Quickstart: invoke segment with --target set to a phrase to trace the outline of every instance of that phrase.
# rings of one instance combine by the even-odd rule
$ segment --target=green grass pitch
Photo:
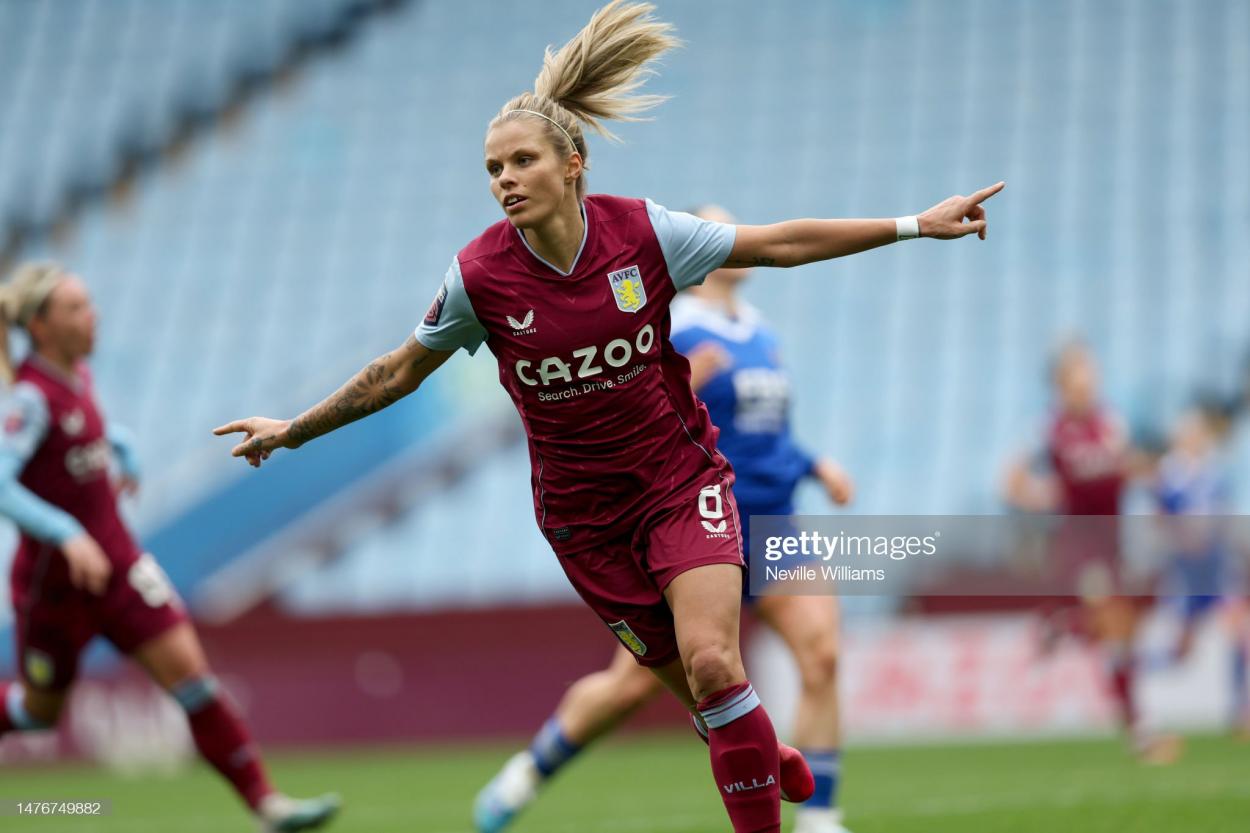
[[[1074,831],[1081,833],[1243,833],[1250,830],[1250,746],[1221,737],[1191,737],[1184,758],[1173,767],[1147,768],[1132,762],[1116,740],[850,749],[844,757],[843,805],[854,833],[1050,833]],[[729,826],[712,786],[703,745],[683,734],[630,737],[602,745],[556,779],[543,797],[513,828],[518,833],[723,833]],[[476,790],[515,747],[460,746],[273,755],[270,764],[276,783],[294,795],[335,789],[346,798],[345,812],[329,830],[380,833],[470,833],[469,804]],[[87,766],[28,769],[0,768],[0,797],[28,799],[112,799],[114,809],[108,818],[0,818],[0,830],[13,833],[135,833],[251,831],[255,826],[209,769],[197,766],[178,774],[125,777]]]

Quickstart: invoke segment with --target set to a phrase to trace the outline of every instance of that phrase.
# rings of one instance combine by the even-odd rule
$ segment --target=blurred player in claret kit
[[[54,264],[27,264],[0,288],[1,340],[7,345],[8,326],[18,326],[29,333],[32,353],[15,369],[10,367],[6,348],[3,369],[14,383],[3,400],[3,432],[0,436],[0,513],[18,525],[21,537],[10,577],[21,680],[0,683],[0,733],[53,728],[77,674],[79,656],[92,637],[102,635],[141,666],[185,709],[192,736],[201,756],[225,778],[254,813],[263,831],[296,831],[320,826],[338,811],[337,796],[298,801],[276,791],[269,783],[260,755],[246,727],[215,679],[181,602],[153,557],[142,551],[119,515],[117,492],[135,492],[138,475],[134,454],[115,427],[107,424],[97,404],[85,359],[93,352],[96,313],[83,281]],[[113,482],[114,461],[121,473],[118,485]]]
[[[1165,603],[1174,607],[1182,623],[1173,658],[1178,663],[1189,656],[1198,627],[1204,618],[1217,614],[1230,639],[1229,724],[1239,737],[1250,740],[1250,691],[1248,665],[1250,648],[1250,611],[1247,607],[1247,581],[1245,555],[1239,548],[1245,546],[1232,525],[1232,486],[1224,446],[1230,430],[1230,413],[1210,400],[1187,410],[1176,427],[1168,453],[1159,461],[1154,484],[1159,513],[1169,519],[1165,527],[1170,559],[1159,591]]]
[[[640,199],[586,194],[587,145],[582,125],[607,133],[602,120],[625,119],[658,103],[658,98],[635,94],[651,61],[677,45],[671,26],[650,17],[652,6],[617,1],[605,6],[561,51],[548,53],[533,90],[515,97],[492,119],[485,138],[484,165],[492,195],[506,215],[457,254],[423,322],[403,345],[372,362],[330,397],[291,421],[253,417],[218,427],[217,434],[245,433],[231,453],[259,466],[274,449],[298,446],[391,404],[411,392],[460,347],[472,353],[485,342],[498,360],[499,379],[517,407],[528,436],[536,518],[573,586],[613,633],[693,712],[706,735],[716,786],[736,833],[774,833],[780,829],[780,799],[806,800],[814,788],[811,772],[799,752],[781,744],[742,667],[738,634],[743,561],[732,469],[716,448],[716,431],[689,387],[690,366],[669,341],[669,305],[676,293],[722,266],[793,266],[849,255],[906,238],[984,236],[987,221],[981,203],[1002,189],[1001,183],[968,196],[951,197],[918,216],[871,220],[797,220],[765,226],[737,226],[703,220]]]
[[[844,505],[851,499],[853,483],[840,466],[828,459],[814,459],[797,447],[789,434],[789,382],[779,363],[777,336],[755,308],[740,299],[736,290],[749,275],[747,269],[718,269],[677,297],[672,304],[671,344],[690,361],[690,383],[719,431],[718,446],[733,466],[743,545],[750,546],[749,520],[752,515],[791,516],[795,489],[803,477],[817,478],[834,504]],[[633,661],[629,651],[621,647],[608,668],[574,682],[526,751],[518,752],[476,798],[473,817],[480,833],[500,833],[522,809],[536,798],[542,786],[589,744],[606,734],[663,691],[658,679]],[[840,768],[837,685],[838,625],[837,599],[832,596],[750,596],[756,616],[782,636],[798,664],[802,684],[793,738],[813,771],[815,794],[798,808],[795,833],[840,833],[843,829],[836,799]],[[710,206],[691,212],[701,219],[723,223],[735,221],[724,210]]]
[[[1136,755],[1146,763],[1170,763],[1179,752],[1179,738],[1147,731],[1140,722],[1135,693],[1134,645],[1140,616],[1140,601],[1122,594],[1122,571],[1118,517],[1134,456],[1123,421],[1099,398],[1098,370],[1093,356],[1084,344],[1072,341],[1059,349],[1050,371],[1058,406],[1047,427],[1042,447],[1014,462],[1007,470],[1005,500],[1019,510],[1063,515],[1051,538],[1049,569],[1064,582],[1064,587],[1080,599],[1077,607],[1050,607],[1047,611],[1048,642],[1066,630],[1095,640],[1106,652],[1110,691],[1116,705],[1117,715]]]

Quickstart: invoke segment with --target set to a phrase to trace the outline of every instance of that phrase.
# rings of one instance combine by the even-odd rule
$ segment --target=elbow
[[[786,242],[777,245],[770,254],[772,254],[770,265],[780,268],[791,268],[813,262],[817,258],[804,251],[798,244],[791,242]]]

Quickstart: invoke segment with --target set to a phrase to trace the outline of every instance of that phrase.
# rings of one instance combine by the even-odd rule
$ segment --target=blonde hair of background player
[[[18,266],[8,281],[0,285],[0,381],[7,385],[13,382],[15,373],[9,348],[9,329],[14,326],[26,328],[32,318],[44,310],[51,292],[68,273],[61,265],[53,262],[27,262]]]

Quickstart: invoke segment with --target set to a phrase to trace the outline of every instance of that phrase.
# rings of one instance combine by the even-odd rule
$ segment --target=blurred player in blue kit
[[[1165,603],[1173,606],[1181,621],[1180,635],[1172,656],[1175,662],[1189,657],[1197,631],[1204,618],[1218,613],[1230,639],[1229,698],[1229,723],[1241,737],[1250,739],[1250,688],[1247,684],[1250,649],[1250,617],[1246,601],[1247,582],[1245,559],[1232,522],[1232,484],[1223,447],[1230,428],[1228,414],[1215,403],[1204,402],[1186,412],[1175,429],[1169,451],[1158,464],[1154,486],[1159,513],[1169,519],[1166,525],[1169,559],[1160,591]]]
[[[756,309],[738,298],[738,289],[751,270],[720,268],[708,274],[703,284],[686,290],[673,302],[671,342],[690,361],[692,386],[720,431],[718,445],[736,471],[735,491],[745,526],[742,538],[749,545],[751,515],[792,515],[795,487],[806,477],[816,478],[836,505],[845,505],[852,497],[853,483],[833,460],[813,458],[795,444],[789,433],[790,383],[779,362],[778,337]],[[609,667],[575,681],[527,750],[517,753],[479,794],[474,807],[475,822],[480,833],[504,831],[523,808],[536,799],[542,786],[586,747],[609,732],[661,693],[663,686],[620,647]],[[840,734],[837,691],[838,607],[834,596],[762,596],[751,599],[756,615],[783,638],[795,658],[802,680],[793,738],[810,765],[817,785],[813,797],[799,806],[795,833],[839,833],[843,830],[837,798],[840,764]],[[706,220],[730,224],[735,220],[719,207],[707,206],[691,212]]]

